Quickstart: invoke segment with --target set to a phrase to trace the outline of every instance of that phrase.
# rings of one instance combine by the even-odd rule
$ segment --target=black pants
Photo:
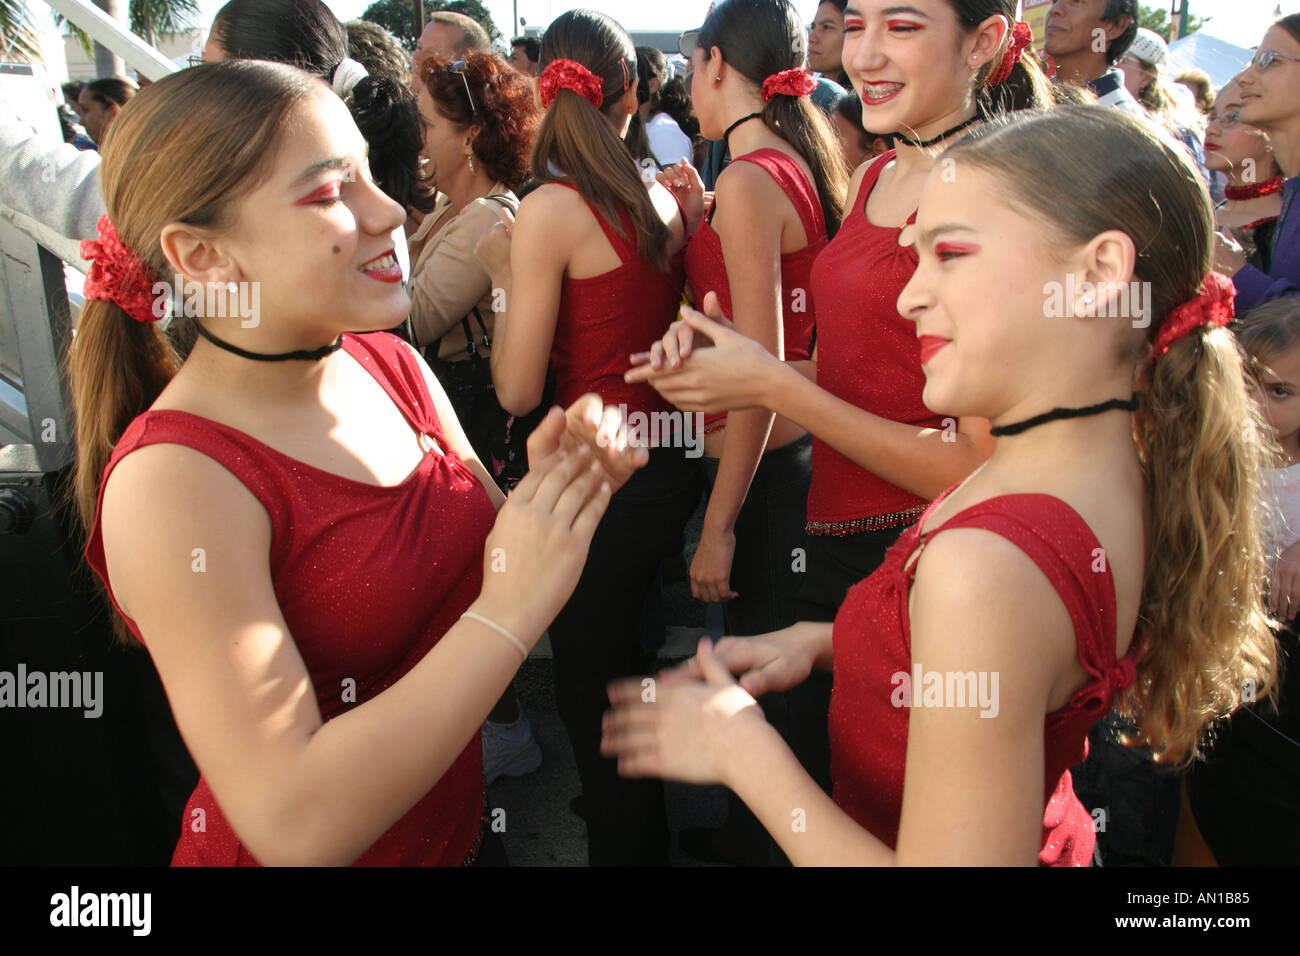
[[[806,436],[763,454],[734,526],[736,545],[730,576],[731,588],[740,596],[722,605],[727,634],[741,636],[763,634],[789,626],[797,621],[797,600],[806,567],[804,558],[806,502],[811,475],[811,435]],[[705,479],[710,492],[716,481],[719,459],[703,458]]]
[[[787,627],[797,622],[797,599],[806,567],[805,519],[807,494],[811,476],[811,435],[766,452],[761,458],[734,527],[736,545],[730,575],[730,587],[740,596],[722,605],[726,634],[736,636],[760,635]],[[774,841],[736,794],[727,791],[728,816],[717,838],[732,858],[755,866],[783,860]],[[792,740],[790,694],[783,692],[764,695],[759,702],[767,719],[789,744]],[[711,492],[716,482],[719,460],[708,456],[704,460],[705,481]]]
[[[599,754],[602,716],[609,706],[605,685],[615,678],[649,674],[653,663],[643,648],[641,614],[662,560],[677,552],[685,524],[696,507],[701,493],[698,460],[686,459],[682,449],[653,449],[650,462],[616,493],[595,534],[585,567],[574,593],[550,627],[557,706],[572,745],[586,805],[590,865],[667,865],[669,840],[662,781],[619,778],[616,762]]]

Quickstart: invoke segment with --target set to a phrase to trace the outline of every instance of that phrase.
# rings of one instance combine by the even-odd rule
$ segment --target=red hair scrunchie
[[[797,67],[778,72],[767,77],[761,85],[761,96],[765,103],[777,95],[786,95],[798,97],[806,97],[817,87],[816,83],[805,67]]]
[[[108,301],[117,305],[137,322],[152,322],[164,317],[156,309],[153,288],[157,278],[152,271],[136,254],[123,244],[107,215],[102,215],[97,222],[98,239],[80,242],[80,257],[92,262],[83,286],[83,295],[86,300]]]
[[[547,109],[555,99],[559,91],[566,89],[574,92],[586,99],[599,111],[603,106],[603,82],[587,68],[578,62],[568,59],[555,59],[542,72],[539,79],[539,89],[542,106]]]
[[[1015,23],[1012,32],[1012,39],[998,67],[990,77],[988,83],[992,85],[1000,84],[1009,77],[1015,65],[1020,59],[1023,52],[1032,42],[1033,38],[1032,29],[1027,23],[1021,21]]]
[[[1154,344],[1153,362],[1162,357],[1172,345],[1195,329],[1206,325],[1218,327],[1225,326],[1234,316],[1235,287],[1230,279],[1222,273],[1211,271],[1207,275],[1197,296],[1171,310],[1161,325]]]

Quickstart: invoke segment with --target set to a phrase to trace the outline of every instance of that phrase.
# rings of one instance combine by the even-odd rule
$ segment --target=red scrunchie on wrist
[[[539,77],[539,87],[541,102],[544,108],[548,108],[561,90],[566,89],[574,92],[586,99],[598,110],[603,106],[603,81],[579,62],[567,59],[557,59],[548,64]]]
[[[798,67],[778,72],[767,77],[761,85],[762,99],[767,102],[777,95],[786,95],[798,97],[807,97],[816,87],[816,82],[804,67]]]
[[[1000,84],[1009,77],[1015,65],[1020,59],[1024,49],[1031,45],[1033,38],[1032,29],[1026,22],[1016,22],[1013,28],[1011,41],[997,69],[989,78],[989,85]]]
[[[97,223],[98,239],[80,242],[80,256],[92,262],[83,286],[83,295],[86,300],[108,301],[117,305],[137,322],[153,322],[163,317],[155,312],[153,288],[156,278],[151,269],[123,244],[107,215],[102,215]]]
[[[1195,329],[1206,325],[1220,327],[1226,325],[1234,316],[1235,287],[1228,277],[1219,272],[1211,271],[1207,275],[1197,296],[1171,310],[1161,325],[1154,344],[1153,361],[1162,357],[1173,344]]]

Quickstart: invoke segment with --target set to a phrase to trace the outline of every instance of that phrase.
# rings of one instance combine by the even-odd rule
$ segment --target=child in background
[[[1297,642],[1296,619],[1300,614],[1300,296],[1270,300],[1240,319],[1236,328],[1238,340],[1247,354],[1259,404],[1276,440],[1277,465],[1265,471],[1265,509],[1262,522],[1272,570],[1267,600],[1270,613],[1285,624],[1276,631],[1283,655],[1281,692],[1276,710],[1266,703],[1242,708],[1222,730],[1206,762],[1196,764],[1186,780],[1185,799],[1175,851],[1174,865],[1295,865],[1300,862],[1300,834],[1294,822],[1300,818],[1300,712],[1295,703],[1300,697],[1296,666]]]

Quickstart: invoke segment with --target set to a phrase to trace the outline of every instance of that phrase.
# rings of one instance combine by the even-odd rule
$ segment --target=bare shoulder
[[[563,214],[579,209],[585,209],[585,202],[578,190],[553,182],[543,184],[532,191],[521,201],[519,208],[519,216],[529,215],[533,216]]]
[[[953,528],[931,536],[916,564],[914,585],[909,596],[909,613],[914,639],[914,654],[924,653],[935,661],[942,659],[960,670],[987,670],[1014,676],[1045,710],[1053,688],[1076,672],[1077,652],[1074,627],[1062,599],[1038,565],[1013,542],[991,531],[975,528]]]
[[[146,602],[150,593],[174,594],[195,580],[198,567],[206,573],[208,554],[224,556],[226,566],[245,564],[268,553],[271,535],[270,517],[258,499],[231,473],[213,459],[188,446],[158,442],[133,451],[118,461],[103,491],[101,520],[106,562],[117,602],[130,617]]]
[[[727,166],[719,176],[716,185],[715,194],[719,203],[730,206],[739,203],[754,205],[765,205],[778,195],[783,201],[786,197],[783,190],[763,168],[751,162],[733,162]]]

